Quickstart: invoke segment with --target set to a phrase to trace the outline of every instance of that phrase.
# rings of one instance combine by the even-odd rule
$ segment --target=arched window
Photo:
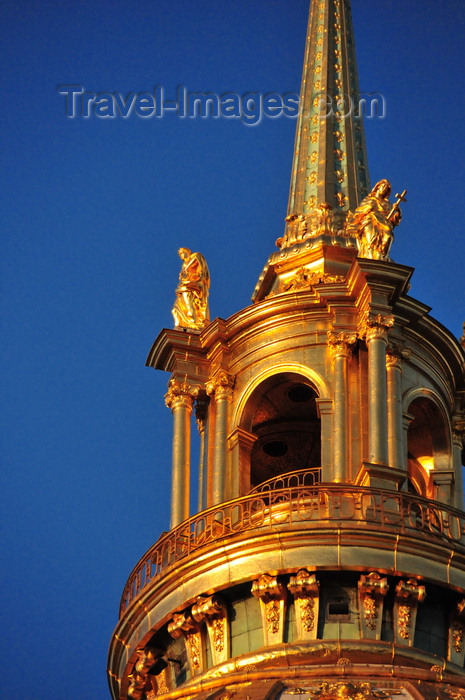
[[[283,474],[300,470],[315,468],[315,472],[321,465],[321,427],[316,404],[317,392],[307,379],[295,373],[282,373],[270,377],[257,387],[250,398],[246,411],[249,417],[248,430],[257,438],[252,448],[250,458],[250,485],[251,489],[268,480]]]
[[[432,472],[438,470],[445,470],[449,468],[451,455],[449,439],[445,419],[441,410],[435,402],[424,396],[413,399],[408,409],[408,413],[413,416],[408,429],[408,468],[409,490],[426,497],[435,498]]]

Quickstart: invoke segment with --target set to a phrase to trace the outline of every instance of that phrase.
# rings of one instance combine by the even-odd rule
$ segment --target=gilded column
[[[215,397],[216,409],[216,415],[214,439],[214,450],[212,484],[212,506],[224,501],[225,496],[226,461],[228,426],[228,410],[229,404],[232,399],[232,393],[234,382],[234,378],[225,371],[221,370],[206,385],[208,395]]]
[[[388,465],[387,432],[387,396],[386,363],[387,332],[394,322],[393,317],[386,317],[379,314],[374,318],[370,317],[365,321],[366,342],[368,350],[368,416],[369,438],[369,463]]]
[[[410,351],[398,345],[390,344],[387,350],[386,361],[387,383],[387,430],[388,452],[388,465],[394,468],[404,470],[406,469],[406,456],[404,447],[403,432],[402,384],[402,361],[411,355]]]
[[[334,364],[334,401],[333,424],[333,481],[338,482],[347,481],[349,477],[348,466],[349,453],[348,444],[348,362],[353,346],[358,336],[354,333],[328,331],[328,339]]]
[[[190,455],[190,421],[194,400],[198,392],[198,388],[187,386],[186,381],[182,384],[173,378],[169,383],[168,391],[165,397],[165,403],[171,409],[173,416],[172,469],[171,508],[171,520],[170,525],[171,529],[189,517]]]
[[[199,454],[199,474],[198,497],[198,512],[206,508],[206,504],[207,498],[206,494],[207,482],[207,462],[206,439],[206,428],[208,401],[208,397],[197,398],[195,409],[195,414],[197,426],[199,434],[200,445]]]

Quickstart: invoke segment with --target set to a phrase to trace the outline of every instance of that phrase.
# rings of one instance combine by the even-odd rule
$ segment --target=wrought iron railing
[[[263,493],[277,490],[303,486],[308,487],[314,486],[320,483],[321,479],[321,467],[313,467],[282,474],[278,476],[261,483],[252,489],[249,494]]]
[[[243,533],[254,530],[262,532],[278,530],[315,530],[323,527],[360,528],[366,531],[380,530],[445,543],[465,545],[465,513],[441,504],[407,493],[381,490],[372,488],[325,484],[313,487],[298,486],[260,493],[255,493],[224,503],[195,515],[161,536],[135,567],[126,584],[121,601],[120,616],[153,581],[170,567],[205,546],[218,543],[222,538],[233,538]]]

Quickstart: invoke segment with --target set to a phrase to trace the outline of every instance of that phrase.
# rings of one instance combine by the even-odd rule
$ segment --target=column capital
[[[349,357],[353,349],[358,337],[356,331],[337,331],[332,329],[327,332],[328,342],[333,357]]]
[[[454,444],[461,448],[463,446],[465,439],[465,415],[461,414],[455,414],[452,418],[452,436]]]
[[[236,378],[225,371],[226,370],[220,369],[206,384],[206,391],[209,396],[215,394],[217,399],[230,399],[232,396],[232,392]]]
[[[205,394],[205,392],[198,392],[195,404],[195,415],[197,426],[199,433],[201,433],[205,430],[205,426],[207,415],[209,399]]]
[[[171,379],[168,384],[168,391],[165,395],[165,405],[172,410],[172,411],[180,407],[184,407],[190,411],[192,411],[193,404],[199,393],[199,386],[194,386],[188,385],[186,381],[182,383],[175,379]]]
[[[389,329],[393,327],[395,320],[393,316],[389,315],[378,314],[374,315],[369,311],[361,321],[359,327],[359,333],[360,337],[364,337],[368,343],[374,340],[382,340],[387,343],[387,334]]]
[[[397,368],[401,369],[403,361],[410,358],[412,351],[403,344],[401,343],[391,341],[388,344],[386,351],[386,363],[387,367]]]

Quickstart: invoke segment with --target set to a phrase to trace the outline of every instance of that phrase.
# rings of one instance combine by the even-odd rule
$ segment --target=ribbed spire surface
[[[354,210],[368,192],[369,186],[368,166],[362,118],[359,113],[360,96],[350,6],[349,0],[312,0],[308,27],[301,90],[301,112],[297,126],[288,211],[288,215],[309,215],[320,203],[327,203],[332,209],[344,214],[349,209]]]

